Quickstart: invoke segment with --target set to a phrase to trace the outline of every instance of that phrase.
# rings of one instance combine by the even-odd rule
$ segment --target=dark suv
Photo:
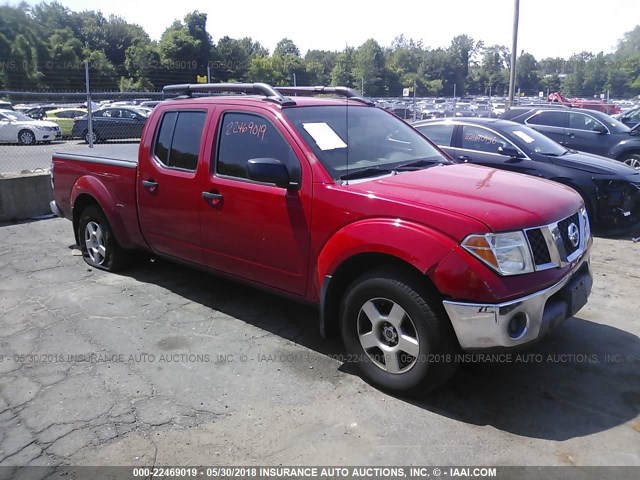
[[[500,118],[513,121],[527,125],[539,131],[567,148],[592,153],[621,161],[636,169],[640,170],[640,128],[631,129],[612,117],[604,113],[587,109],[534,107],[536,108],[514,108],[504,113]]]

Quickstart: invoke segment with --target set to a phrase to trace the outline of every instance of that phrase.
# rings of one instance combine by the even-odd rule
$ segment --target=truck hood
[[[559,157],[548,157],[553,164],[565,167],[572,168],[600,175],[618,175],[625,176],[636,174],[636,170],[619,161],[596,155],[583,152],[572,151]]]
[[[361,191],[365,194],[385,198],[403,203],[411,203],[433,208],[451,211],[477,220],[485,224],[492,231],[508,231],[548,224],[574,214],[583,204],[581,197],[572,189],[557,183],[528,176],[470,164],[457,164],[430,168],[412,172],[405,172],[353,184],[350,188]]]

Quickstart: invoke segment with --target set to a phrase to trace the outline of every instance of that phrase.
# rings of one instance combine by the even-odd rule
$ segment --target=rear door
[[[200,226],[200,218],[202,182],[200,176],[207,168],[210,149],[202,140],[208,112],[207,107],[190,104],[188,109],[166,109],[152,127],[157,133],[141,150],[142,157],[139,162],[137,184],[139,216],[141,229],[148,244],[155,252],[199,264],[202,264]]]
[[[566,129],[568,121],[568,112],[563,109],[559,110],[549,110],[539,111],[526,119],[525,124],[539,131],[553,140],[563,145],[567,146]]]
[[[297,295],[305,294],[310,235],[312,178],[310,168],[295,140],[275,115],[270,111],[254,107],[244,107],[242,111],[229,106],[222,110],[217,125],[216,145],[213,151],[213,160],[202,190],[201,208],[204,265],[244,279],[263,284]],[[250,180],[247,176],[247,161],[253,158],[276,158],[287,166],[291,177],[297,181],[298,188],[286,188]]]

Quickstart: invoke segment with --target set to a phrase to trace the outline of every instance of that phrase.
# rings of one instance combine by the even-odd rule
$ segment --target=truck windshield
[[[285,109],[284,113],[306,142],[334,180],[372,176],[388,173],[392,171],[403,171],[427,167],[437,164],[446,164],[451,163],[441,152],[405,122],[378,108],[362,106],[325,106],[308,106]]]

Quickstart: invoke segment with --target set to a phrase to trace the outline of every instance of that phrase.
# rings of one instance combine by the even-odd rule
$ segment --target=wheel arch
[[[458,244],[455,240],[441,233],[413,223],[399,221],[395,219],[372,219],[349,225],[333,235],[323,248],[318,257],[314,278],[314,288],[318,293],[320,308],[320,330],[322,335],[326,337],[334,336],[338,330],[339,306],[346,289],[357,277],[366,271],[383,266],[402,269],[420,278],[429,289],[438,292],[436,285],[429,279],[429,273],[433,271],[439,262],[449,254]]]
[[[97,205],[106,217],[113,233],[118,243],[124,248],[134,248],[134,244],[130,238],[120,215],[116,210],[116,203],[110,193],[105,186],[94,177],[89,176],[85,176],[78,179],[72,190],[71,195],[70,202],[72,213],[72,219],[76,240],[78,242],[77,232],[78,222],[82,212],[86,207],[93,204]]]

